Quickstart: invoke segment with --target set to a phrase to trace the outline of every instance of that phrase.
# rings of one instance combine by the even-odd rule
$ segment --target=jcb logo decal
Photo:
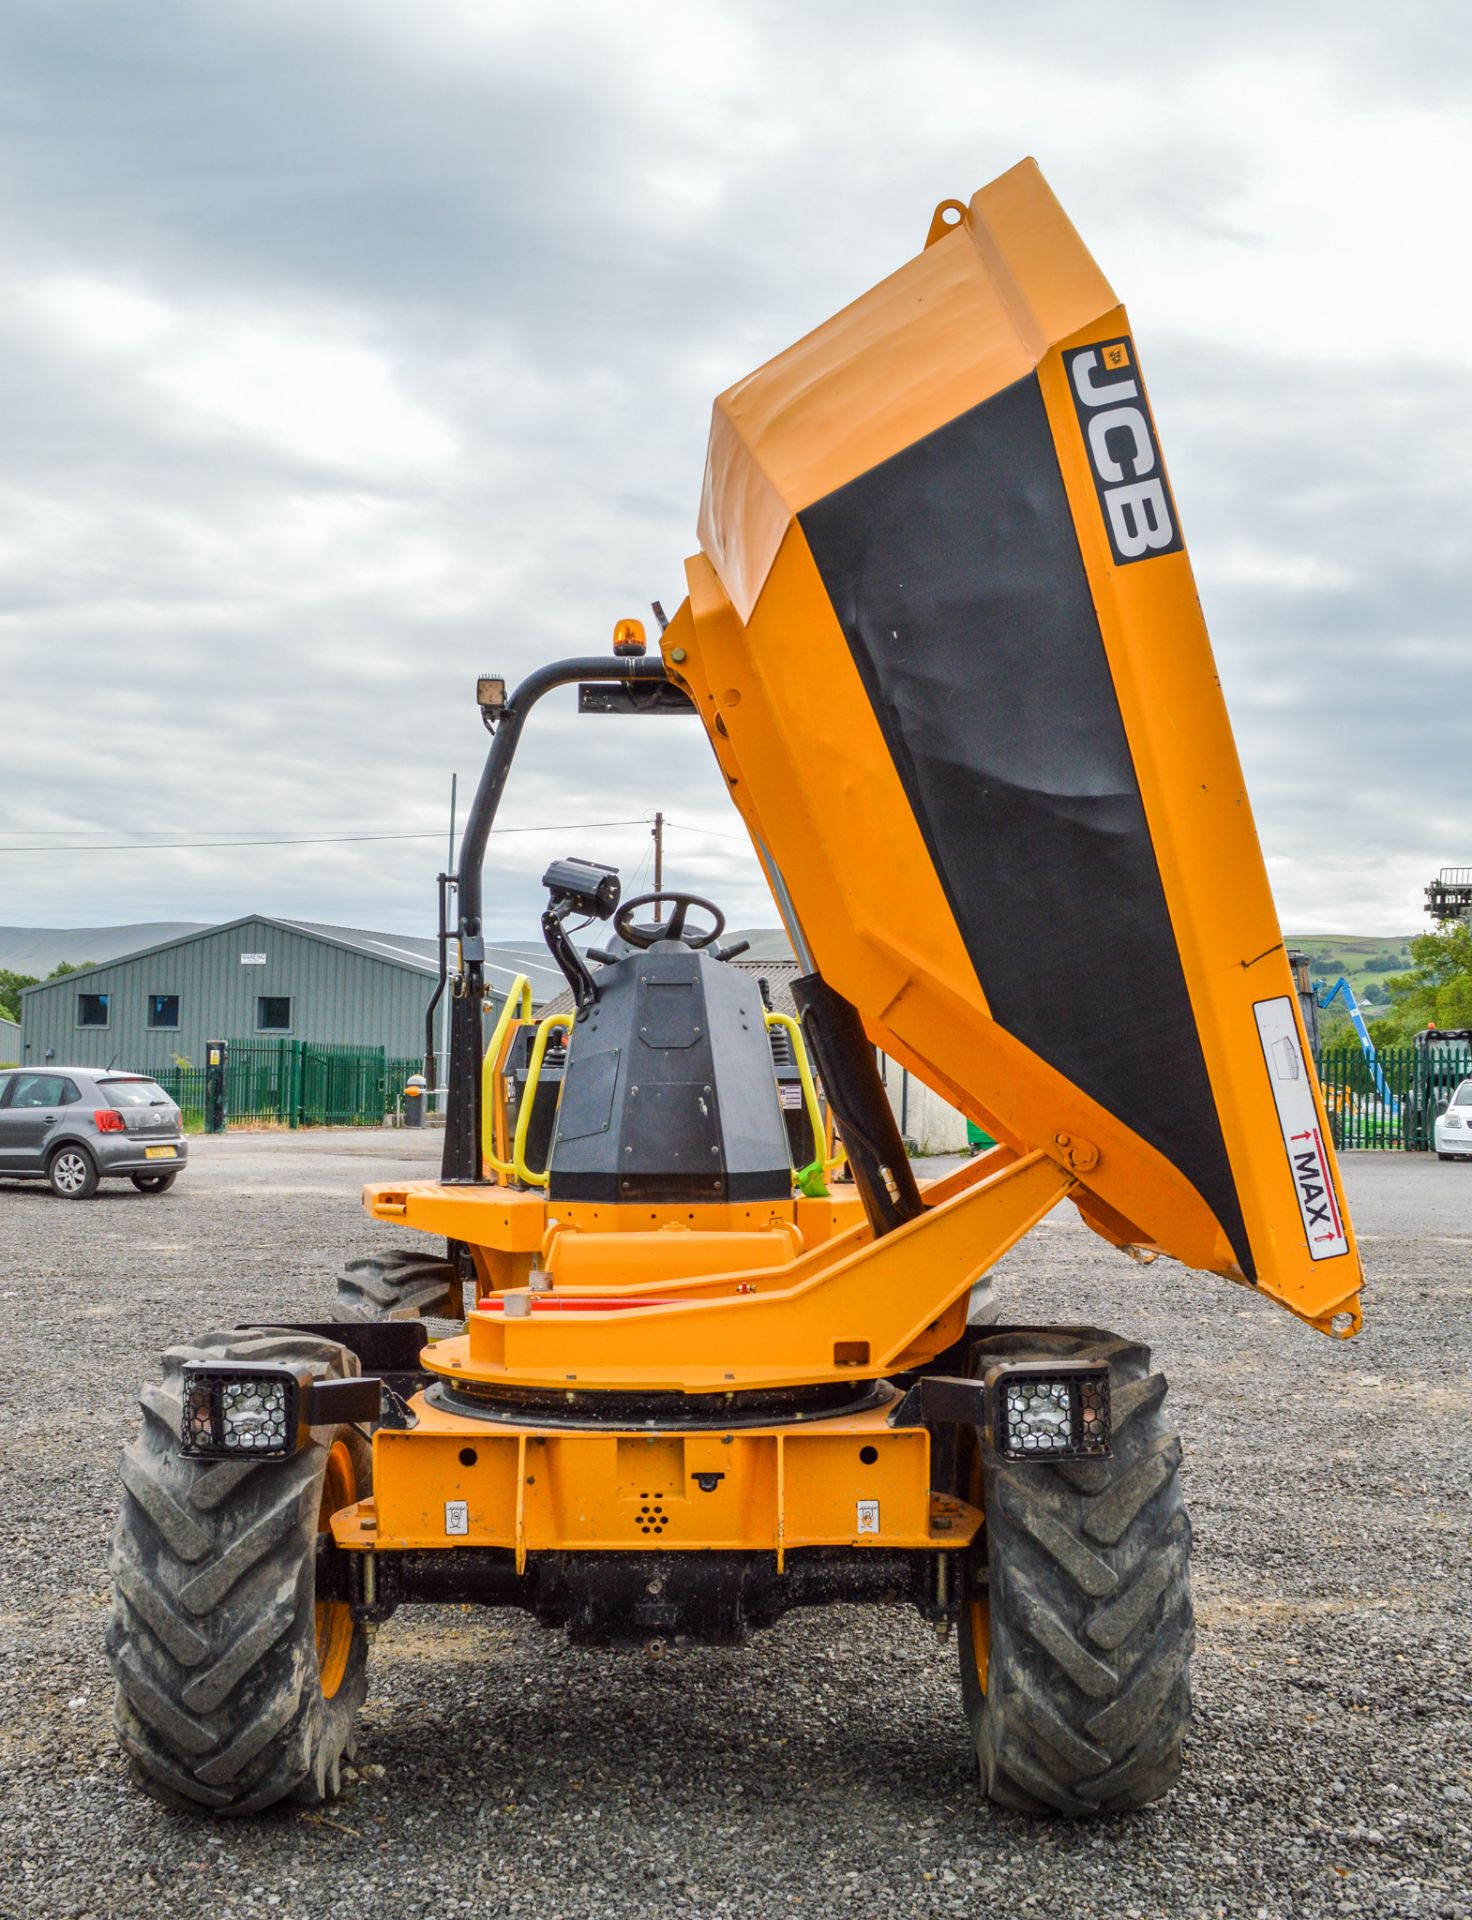
[[[1066,352],[1063,359],[1116,564],[1125,564],[1183,548],[1174,506],[1165,478],[1153,423],[1138,380],[1133,344],[1126,338]]]

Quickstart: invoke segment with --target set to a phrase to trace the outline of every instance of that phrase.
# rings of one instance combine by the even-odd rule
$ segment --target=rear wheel
[[[68,1143],[58,1147],[47,1162],[47,1176],[52,1189],[59,1197],[78,1200],[93,1197],[100,1183],[97,1165],[84,1147]]]
[[[1180,1443],[1160,1417],[1167,1382],[1150,1368],[1149,1349],[1094,1329],[998,1334],[977,1346],[977,1372],[1005,1359],[1056,1359],[1110,1366],[1112,1396],[1112,1456],[1048,1466],[1007,1462],[972,1434],[969,1460],[970,1496],[986,1505],[984,1545],[971,1565],[959,1640],[963,1696],[986,1792],[998,1803],[1025,1812],[1085,1816],[1136,1809],[1162,1796],[1176,1779],[1191,1711],[1187,1667],[1195,1636],[1187,1573],[1191,1529],[1179,1489]]]
[[[465,1318],[464,1285],[457,1264],[440,1256],[403,1249],[348,1262],[337,1282],[336,1318],[342,1321],[406,1321],[432,1317],[461,1323]]]
[[[139,1192],[147,1194],[163,1194],[171,1189],[177,1178],[177,1170],[166,1173],[156,1174],[135,1174],[131,1176],[132,1183]]]
[[[214,1334],[164,1354],[164,1381],[143,1391],[143,1429],[121,1456],[124,1493],[111,1555],[114,1592],[107,1642],[116,1681],[115,1727],[141,1786],[167,1806],[230,1815],[249,1814],[282,1801],[315,1806],[336,1796],[366,1685],[367,1636],[344,1601],[316,1597],[318,1542],[335,1512],[367,1494],[371,1485],[371,1451],[363,1433],[350,1426],[313,1428],[308,1445],[288,1460],[187,1460],[179,1454],[182,1365],[190,1359],[267,1361],[334,1378],[360,1372],[356,1357],[335,1343],[290,1331]]]

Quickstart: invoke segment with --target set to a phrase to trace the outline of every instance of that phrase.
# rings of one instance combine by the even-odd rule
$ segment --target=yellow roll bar
[[[513,1164],[516,1177],[526,1184],[546,1188],[549,1180],[548,1172],[530,1169],[525,1163],[525,1146],[546,1048],[552,1031],[558,1028],[570,1031],[576,1017],[573,1012],[548,1014],[538,1025],[531,1056],[525,1088],[520,1102],[513,1151]]]
[[[767,1028],[781,1027],[787,1031],[792,1044],[807,1115],[812,1132],[816,1157],[810,1167],[796,1170],[796,1179],[817,1169],[825,1173],[836,1170],[843,1162],[846,1156],[841,1146],[836,1156],[828,1161],[823,1158],[826,1135],[823,1117],[800,1024],[794,1016],[768,1009],[764,1015]]]
[[[501,1070],[513,1020],[528,1021],[532,1016],[531,988],[527,976],[517,976],[509,991],[486,1052],[483,1070],[483,1158],[504,1181],[514,1178],[533,1186],[547,1186],[548,1173],[529,1168],[525,1161],[525,1148],[533,1106],[547,1047],[553,1030],[570,1031],[575,1015],[567,1013],[548,1015],[538,1026],[517,1121],[511,1161],[502,1160],[494,1150],[494,1081]],[[846,1157],[841,1145],[835,1157],[825,1159],[826,1129],[800,1022],[788,1014],[767,1009],[764,1016],[767,1028],[782,1027],[789,1035],[817,1156],[811,1167],[796,1170],[795,1179],[816,1169],[828,1174],[842,1165]]]
[[[508,1044],[512,1026],[516,1020],[529,1021],[533,1015],[532,991],[527,975],[517,975],[509,988],[484,1058],[482,1093],[482,1154],[485,1163],[505,1181],[514,1175],[514,1163],[501,1160],[495,1152],[495,1081],[503,1066],[502,1056]]]

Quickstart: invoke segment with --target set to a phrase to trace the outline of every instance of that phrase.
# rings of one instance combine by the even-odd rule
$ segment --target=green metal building
[[[435,940],[254,915],[194,933],[24,990],[18,1060],[30,1066],[46,1062],[152,1071],[202,1063],[210,1039],[307,1042],[319,1046],[381,1047],[390,1059],[423,1056],[426,1009],[437,970]],[[564,984],[544,952],[512,946],[488,951],[488,977],[504,989],[517,971],[529,974],[536,1001],[546,999]]]

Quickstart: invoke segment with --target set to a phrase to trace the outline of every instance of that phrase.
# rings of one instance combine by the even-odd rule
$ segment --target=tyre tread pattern
[[[1112,1457],[1051,1467],[1013,1464],[986,1453],[986,1531],[990,1587],[990,1651],[986,1689],[983,1693],[962,1634],[963,1687],[985,1785],[992,1799],[1019,1811],[1083,1817],[1138,1808],[1160,1797],[1176,1779],[1190,1712],[1188,1664],[1195,1635],[1187,1575],[1191,1530],[1180,1492],[1181,1442],[1162,1425],[1165,1377],[1151,1371],[1149,1350],[1093,1328],[998,1335],[986,1341],[977,1356],[977,1370],[1007,1358],[1057,1358],[1111,1366]]]
[[[287,1361],[323,1378],[358,1373],[357,1357],[335,1343],[294,1332],[219,1333],[165,1352],[163,1382],[143,1388],[141,1430],[121,1456],[123,1495],[110,1560],[114,1589],[107,1641],[116,1683],[115,1726],[139,1783],[168,1806],[244,1815],[283,1801],[318,1805],[337,1792],[341,1763],[366,1686],[366,1639],[357,1633],[342,1683],[330,1701],[322,1696],[315,1652],[315,1548],[318,1504],[328,1446],[346,1432],[361,1492],[369,1487],[368,1445],[355,1430],[314,1429],[308,1446],[287,1461],[194,1462],[180,1456],[181,1368],[188,1359]]]
[[[399,1249],[349,1261],[337,1281],[336,1318],[345,1321],[368,1322],[409,1321],[426,1318],[464,1322],[464,1283],[455,1264],[447,1258],[417,1250]]]

